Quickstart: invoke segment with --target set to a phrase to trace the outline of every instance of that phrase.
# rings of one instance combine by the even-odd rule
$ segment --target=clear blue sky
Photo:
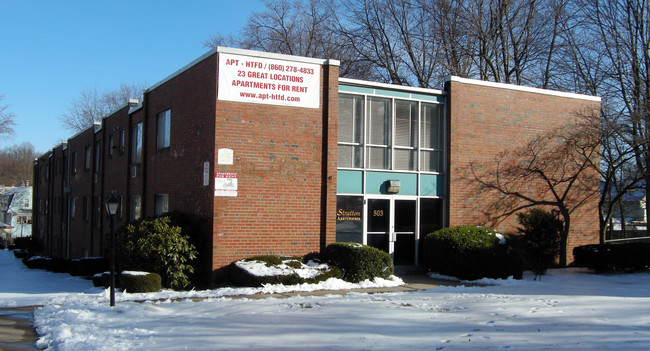
[[[148,87],[153,85],[208,51],[201,43],[212,34],[234,34],[240,30],[253,11],[262,11],[264,7],[260,0],[238,0],[234,1],[198,0],[181,1],[159,0],[64,1],[0,0],[0,94],[5,94],[1,104],[9,105],[8,111],[16,115],[16,134],[12,139],[0,141],[0,149],[27,141],[32,143],[39,153],[48,151],[73,134],[61,128],[59,119],[84,88],[96,88],[100,92],[118,88],[121,83],[135,83],[146,82]]]

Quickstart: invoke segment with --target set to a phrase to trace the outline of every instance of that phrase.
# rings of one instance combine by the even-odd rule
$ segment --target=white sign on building
[[[238,173],[215,172],[215,187],[214,196],[237,197],[238,181]]]
[[[320,65],[311,63],[298,62],[224,53],[219,53],[219,72],[218,99],[221,100],[289,106],[312,108],[318,108],[320,101]]]

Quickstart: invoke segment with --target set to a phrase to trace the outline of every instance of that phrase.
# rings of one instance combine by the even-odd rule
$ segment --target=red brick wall
[[[327,243],[334,241],[335,230],[336,176],[336,164],[338,73],[338,66],[321,66],[321,99],[320,108],[314,109],[223,101],[217,101],[215,135],[215,151],[221,148],[234,149],[234,165],[216,165],[215,172],[230,172],[238,174],[238,197],[214,197],[213,252],[213,263],[215,269],[241,258],[264,254],[285,255],[301,255],[319,250]]]
[[[92,252],[93,242],[99,238],[93,237],[92,226],[92,205],[93,183],[93,169],[92,160],[94,140],[94,130],[91,128],[68,140],[68,155],[72,156],[76,151],[76,172],[71,172],[70,181],[70,199],[76,198],[76,203],[74,217],[70,219],[70,258],[79,258],[85,255],[90,256],[99,255],[99,252]],[[87,146],[91,146],[91,162],[90,169],[86,170],[84,166],[85,150]],[[88,212],[87,219],[84,219],[83,214],[84,209],[83,202],[85,196],[88,202],[87,210]]]
[[[492,227],[505,233],[512,233],[516,231],[516,216],[512,215],[504,220],[494,220],[488,206],[500,199],[494,195],[478,191],[476,186],[470,180],[474,178],[468,165],[473,162],[481,167],[496,167],[495,158],[498,153],[520,147],[544,131],[560,127],[572,121],[576,113],[588,108],[598,111],[600,103],[588,100],[505,88],[508,86],[492,87],[453,81],[448,82],[449,100],[448,111],[449,199],[448,203],[449,226],[464,225],[480,225]],[[571,215],[571,230],[567,250],[567,263],[572,261],[572,248],[584,244],[598,242],[598,196],[596,195]],[[599,179],[594,170],[584,174],[597,188]],[[533,192],[535,185],[529,183],[529,188],[522,191]]]

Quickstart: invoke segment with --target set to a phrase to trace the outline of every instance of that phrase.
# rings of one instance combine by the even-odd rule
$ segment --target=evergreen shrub
[[[119,282],[118,286],[129,293],[134,293],[157,292],[162,288],[161,280],[161,276],[155,273],[137,274],[132,274],[136,272],[130,272],[124,271],[119,276]]]
[[[23,264],[29,268],[32,269],[45,269],[48,263],[51,259],[52,258],[41,256],[27,256],[22,259]]]
[[[524,256],[530,268],[537,275],[544,275],[547,269],[554,266],[560,250],[560,238],[563,225],[563,222],[551,213],[540,209],[532,209],[526,212],[520,213],[516,216],[520,225],[517,229],[521,237],[525,252]]]
[[[458,227],[445,228],[429,234],[425,236],[423,244],[423,256],[425,264],[429,270],[445,275],[452,276],[466,280],[473,280],[483,278],[507,278],[512,276],[516,279],[521,279],[523,275],[523,264],[520,254],[507,243],[506,238],[495,231],[487,228],[472,226],[456,226]]]
[[[393,263],[389,254],[376,248],[356,243],[344,243],[338,242],[328,245],[323,251],[322,256],[326,262],[339,268],[343,273],[342,279],[351,282],[358,282],[377,277],[384,278],[389,278],[394,272],[394,268]]]
[[[618,244],[593,244],[575,247],[573,251],[574,257],[574,265],[593,269],[598,272],[619,271],[633,272],[634,271],[644,271],[650,268],[650,243],[622,243]]]
[[[101,287],[108,288],[110,285],[110,272],[101,272],[93,275],[92,278],[93,285],[96,287]],[[116,281],[117,283],[117,278]]]
[[[69,273],[74,276],[92,276],[97,273],[103,272],[109,269],[109,260],[105,258],[99,257],[88,257],[84,258],[75,259],[71,260],[69,266]]]
[[[118,230],[116,240],[117,263],[124,269],[154,272],[161,276],[163,286],[175,289],[188,287],[190,283],[190,276],[194,271],[192,264],[197,255],[195,247],[190,243],[188,235],[182,232],[181,227],[172,225],[170,217],[162,216],[157,218],[140,220],[126,225]]]

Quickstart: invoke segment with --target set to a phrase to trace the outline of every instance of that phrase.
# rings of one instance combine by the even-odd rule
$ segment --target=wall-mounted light
[[[401,185],[401,181],[399,180],[387,180],[386,183],[386,192],[390,194],[395,194],[399,193]]]

